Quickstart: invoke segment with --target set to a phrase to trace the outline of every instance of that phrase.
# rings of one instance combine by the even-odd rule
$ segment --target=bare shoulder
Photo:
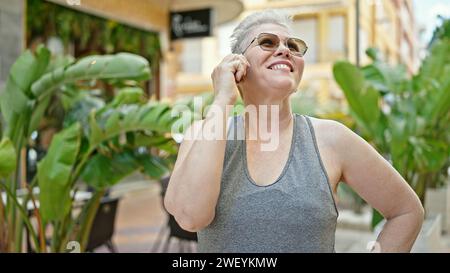
[[[348,135],[352,133],[350,129],[343,124],[337,121],[328,119],[324,119],[309,117],[314,130],[317,141],[323,144],[330,145],[334,147],[340,143],[348,137]]]
[[[374,148],[365,140],[342,123],[336,121],[323,119],[311,118],[311,122],[314,128],[319,149],[322,145],[322,149],[326,150],[330,155],[334,156],[335,162],[338,162],[342,169],[357,165],[356,162],[362,163],[364,159],[371,157],[374,159],[381,159],[381,157]]]

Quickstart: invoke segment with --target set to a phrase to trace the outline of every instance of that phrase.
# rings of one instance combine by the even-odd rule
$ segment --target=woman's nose
[[[283,43],[280,43],[277,49],[274,54],[276,56],[285,55],[283,56],[289,57],[290,55],[290,51],[288,47]]]

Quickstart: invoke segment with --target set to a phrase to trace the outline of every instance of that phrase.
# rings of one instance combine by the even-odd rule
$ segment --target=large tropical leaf
[[[129,104],[141,104],[144,100],[144,92],[142,88],[136,87],[126,87],[119,90],[112,103],[111,102],[111,107],[116,108],[119,106]]]
[[[425,91],[427,95],[420,110],[424,118],[433,122],[437,122],[440,116],[445,115],[450,111],[450,77],[448,76],[450,73],[450,40],[446,40],[448,43],[438,42],[433,46],[432,53],[426,59],[420,70],[419,79],[420,87]]]
[[[90,114],[89,125],[90,132],[88,136],[90,151],[98,150],[96,154],[92,157],[83,169],[81,177],[85,182],[95,188],[100,189],[111,186],[118,182],[126,176],[139,169],[154,178],[158,178],[163,174],[167,173],[169,164],[162,159],[149,153],[134,153],[141,147],[154,148],[158,148],[172,154],[176,152],[176,144],[171,138],[166,135],[170,133],[173,124],[179,117],[172,116],[171,109],[167,104],[153,102],[145,105],[122,105],[117,108],[111,108],[111,104],[99,110],[98,115],[94,109]],[[120,145],[119,136],[125,136],[127,141],[125,145]]]
[[[170,133],[172,125],[176,118],[171,116],[170,106],[163,104],[147,104],[149,105],[127,107],[123,107],[118,109],[111,109],[98,117],[96,115],[95,111],[91,111],[89,123],[90,132],[89,139],[91,147],[94,147],[98,145],[103,141],[110,139],[122,133],[137,131],[154,131],[160,133]]]
[[[35,129],[40,121],[49,102],[48,98],[59,87],[64,84],[82,80],[100,79],[105,80],[111,79],[118,80],[144,80],[150,78],[150,71],[148,61],[144,58],[140,56],[128,53],[121,53],[114,55],[92,56],[86,57],[74,64],[69,63],[67,66],[59,66],[54,70],[44,75],[32,84],[31,91],[36,100],[33,104],[34,109],[41,109],[41,111],[34,111],[30,130]]]
[[[438,141],[431,139],[427,139],[411,137],[407,140],[414,146],[413,154],[418,166],[420,171],[425,172],[434,172],[438,171],[443,167],[445,163],[448,158],[448,144],[442,141]]]
[[[30,120],[33,105],[32,96],[30,89],[33,82],[43,74],[48,65],[50,57],[50,52],[45,47],[39,46],[36,50],[35,55],[28,50],[21,54],[12,67],[7,80],[5,89],[0,96],[0,104],[1,110],[7,125],[6,135],[16,144],[21,141],[22,134],[29,133],[28,128],[25,128]],[[21,135],[17,133],[21,131]]]
[[[23,93],[30,97],[31,95],[30,88],[33,82],[35,81],[45,72],[50,60],[51,55],[49,50],[41,45],[37,47],[35,54],[28,50],[23,53],[13,65],[10,71],[10,75],[9,79],[17,85]]]
[[[352,109],[358,116],[365,121],[371,118],[365,116],[364,112],[365,105],[360,100],[360,94],[365,88],[364,80],[363,75],[359,69],[353,65],[345,61],[334,63],[333,72],[336,80],[339,85],[342,89]]]
[[[424,60],[420,68],[419,72],[419,76],[424,80],[429,79],[438,79],[440,80],[449,76],[444,71],[446,66],[450,65],[450,39],[447,38],[442,40],[437,41],[432,47],[429,53]]]
[[[366,84],[362,72],[355,66],[345,61],[334,63],[333,69],[334,77],[344,93],[350,106],[351,112],[360,126],[366,130],[366,132],[373,136],[377,142],[382,143],[384,142],[383,130],[380,126],[380,122],[381,112],[379,108],[379,92],[372,86]]]
[[[39,162],[37,174],[40,191],[40,206],[42,217],[45,222],[53,220],[61,220],[69,212],[71,199],[70,195],[71,185],[70,180],[72,172],[80,147],[81,128],[78,122],[68,128],[60,132],[54,136],[46,156]]]
[[[123,149],[119,142],[119,136],[126,136],[128,143],[125,145],[133,149],[141,147],[156,147],[171,153],[176,152],[176,145],[173,140],[162,134],[168,134],[176,117],[172,117],[169,105],[158,103],[148,103],[150,104],[140,106],[136,105],[123,105],[116,109],[112,108],[108,105],[98,111],[98,115],[94,109],[90,114],[89,119],[89,151],[98,151],[83,168],[81,177],[86,183],[95,188],[100,189],[111,186],[118,182],[131,173],[139,169],[145,172],[152,177],[156,178],[166,173],[168,169],[166,164],[157,157],[149,154],[136,154],[131,150]],[[109,149],[105,142],[109,143]]]
[[[156,156],[150,155],[145,155],[138,157],[138,159],[143,168],[144,173],[145,173],[152,178],[156,179],[160,178],[166,174],[169,170],[169,162],[168,162],[162,158]]]
[[[391,92],[395,94],[401,93],[408,86],[408,82],[406,78],[406,71],[403,66],[391,67],[387,64],[382,62],[375,62],[362,68],[361,70],[363,73],[366,80],[371,83],[374,88],[384,94]]]
[[[118,153],[115,153],[110,156],[98,153],[89,160],[82,172],[81,177],[84,182],[98,190],[113,186],[127,176],[138,170],[143,172],[152,178],[157,179],[168,173],[169,163],[157,156],[148,153],[142,154],[130,150],[126,150]]]
[[[139,131],[126,134],[128,138],[126,144],[133,148],[146,147],[157,148],[166,152],[170,154],[176,154],[178,150],[177,145],[173,138],[170,135],[153,132],[149,134],[145,132]]]
[[[407,121],[401,116],[397,115],[388,115],[388,124],[387,124],[389,139],[389,153],[391,158],[393,162],[394,167],[402,174],[406,173],[407,167],[405,164],[405,160],[409,160],[410,156],[409,150],[410,146],[408,142],[408,137],[409,135],[406,129],[407,125]]]
[[[36,105],[31,114],[30,122],[29,125],[28,130],[27,132],[31,133],[37,129],[40,123],[43,116],[44,116],[45,112],[47,109],[51,100],[51,97],[46,97],[39,101]]]
[[[100,189],[112,186],[139,168],[139,164],[132,152],[128,151],[120,153],[114,154],[111,158],[102,154],[97,154],[92,157],[86,165],[81,175],[82,180],[91,186],[97,189]]]
[[[89,115],[92,110],[99,110],[105,106],[105,102],[101,99],[91,95],[86,92],[81,92],[80,96],[76,101],[72,102],[72,106],[65,115],[64,120],[64,127],[67,127],[77,122],[80,122],[83,128],[83,131],[87,134],[89,131]]]
[[[133,80],[147,80],[150,76],[150,70],[148,61],[144,58],[135,54],[125,53],[119,53],[115,55],[97,55],[85,57],[74,64],[65,67],[61,67],[43,76],[31,86],[31,90],[34,96],[38,97],[47,96],[55,90],[55,88],[67,82],[71,82],[79,80],[83,80],[100,79],[104,80],[113,79],[118,80],[122,79]]]
[[[381,60],[373,51],[368,53],[372,56],[373,63],[361,69],[346,62],[337,62],[333,69],[335,78],[345,95],[350,106],[352,114],[360,127],[368,132],[369,139],[375,143],[378,149],[385,153],[399,172],[411,185],[423,202],[426,188],[431,184],[436,185],[437,181],[430,181],[438,176],[437,174],[448,167],[449,150],[450,98],[450,40],[444,36],[434,41],[429,53],[423,62],[418,74],[414,75],[409,79],[402,68],[391,66]],[[380,220],[378,213],[374,213],[373,224]],[[380,98],[373,91],[383,94],[381,104],[376,103]],[[376,141],[385,138],[385,142]]]
[[[0,145],[0,177],[6,177],[10,175],[15,170],[16,166],[16,162],[17,158],[13,143],[7,138],[5,138],[1,140]]]

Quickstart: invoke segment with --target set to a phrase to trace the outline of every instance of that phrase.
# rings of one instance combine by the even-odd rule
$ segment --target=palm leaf
[[[62,220],[69,212],[71,199],[70,198],[71,183],[70,179],[73,167],[75,163],[80,147],[81,128],[79,122],[55,135],[52,141],[47,154],[39,163],[37,172],[38,182],[40,189],[40,200],[42,216],[44,223],[53,220]]]

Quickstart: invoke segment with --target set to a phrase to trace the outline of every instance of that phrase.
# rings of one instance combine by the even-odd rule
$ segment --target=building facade
[[[294,17],[294,33],[307,42],[309,48],[305,56],[306,66],[299,90],[312,90],[321,102],[332,99],[342,102],[343,96],[333,79],[332,70],[333,63],[342,58],[361,65],[367,64],[369,60],[364,51],[369,47],[375,47],[379,49],[384,59],[392,64],[404,64],[409,72],[413,73],[417,68],[418,60],[418,31],[416,30],[412,0],[342,0],[338,1],[328,0],[244,0],[245,8],[238,19],[219,27],[213,37],[185,40],[179,43],[175,50],[178,54],[176,77],[176,92],[169,95],[180,96],[186,94],[193,94],[206,91],[212,91],[210,74],[214,67],[226,55],[230,53],[229,38],[233,29],[241,19],[253,12],[268,9],[282,9]]]
[[[2,45],[0,48],[0,90],[2,89],[8,77],[10,68],[25,47],[25,36],[24,27],[25,23],[24,12],[25,4],[24,0],[11,1],[5,0],[0,0],[0,40],[2,41]]]
[[[236,0],[230,1],[222,0],[168,1],[146,0],[134,0],[132,5],[129,1],[115,0],[102,1],[92,0],[47,0],[49,1],[102,17],[108,18],[142,29],[159,33],[162,49],[158,87],[159,91],[158,98],[171,100],[187,94],[195,94],[212,90],[210,74],[223,57],[230,53],[229,38],[234,28],[244,17],[253,12],[268,9],[282,9],[294,17],[294,33],[305,40],[310,48],[305,56],[306,67],[300,90],[312,90],[322,102],[331,99],[342,100],[343,96],[333,80],[332,65],[336,60],[347,59],[354,63],[365,64],[369,61],[364,52],[367,47],[377,47],[387,61],[393,64],[404,64],[411,74],[418,68],[418,40],[412,0]],[[0,82],[5,81],[11,64],[24,48],[24,16],[26,7],[25,0],[15,1],[13,6],[6,0],[0,0],[0,34],[8,44],[0,50]],[[168,33],[170,29],[168,17],[174,5],[178,5],[185,10],[194,9],[207,5],[214,6],[215,17],[227,22],[215,26],[211,37],[170,41]]]

